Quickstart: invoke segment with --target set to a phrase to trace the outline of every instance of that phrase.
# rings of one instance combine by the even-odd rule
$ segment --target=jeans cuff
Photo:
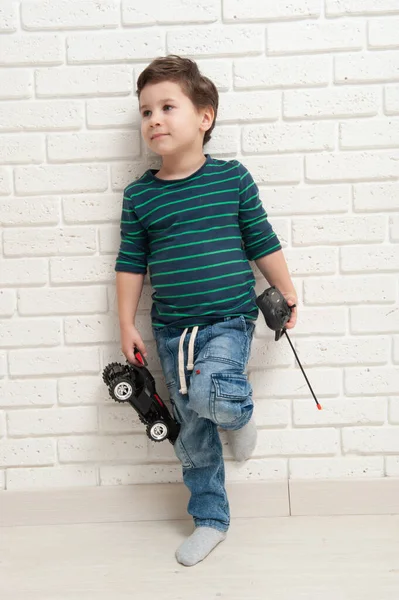
[[[227,531],[229,527],[229,523],[226,523],[219,521],[211,519],[198,519],[194,518],[195,527],[208,527],[216,529],[219,531],[223,532],[227,532]]]

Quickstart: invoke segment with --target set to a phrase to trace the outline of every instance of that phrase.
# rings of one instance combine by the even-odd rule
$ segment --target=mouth
[[[157,139],[168,135],[170,134],[159,133],[157,134],[155,134],[151,136],[151,140]]]

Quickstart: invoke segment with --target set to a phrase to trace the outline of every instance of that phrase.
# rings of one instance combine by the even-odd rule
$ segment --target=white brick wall
[[[140,138],[135,81],[152,57],[170,52],[191,55],[220,89],[220,117],[208,150],[217,157],[237,157],[253,172],[272,223],[281,237],[299,296],[299,323],[291,336],[324,409],[318,412],[286,340],[276,343],[261,317],[258,322],[249,367],[260,439],[252,460],[239,468],[233,463],[224,433],[228,480],[399,477],[399,37],[399,3],[395,0],[295,0],[285,3],[268,0],[148,0],[142,4],[132,0],[4,0],[0,8],[0,280],[0,489],[15,489],[130,484],[180,481],[181,474],[171,446],[150,444],[133,410],[110,401],[100,373],[109,360],[120,360],[114,281],[114,261],[118,246],[118,225],[123,187],[143,172],[150,162]],[[139,307],[138,325],[148,346],[150,363],[162,394],[166,393],[152,337],[149,317],[151,289],[147,281]],[[256,269],[258,293],[267,286]]]

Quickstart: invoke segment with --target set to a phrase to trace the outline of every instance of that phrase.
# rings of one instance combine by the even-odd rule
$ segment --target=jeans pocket
[[[210,400],[211,408],[211,413],[215,423],[223,428],[232,428],[247,416],[248,411],[252,411],[253,407],[252,396],[252,388],[245,374],[229,372],[211,374],[211,396]]]

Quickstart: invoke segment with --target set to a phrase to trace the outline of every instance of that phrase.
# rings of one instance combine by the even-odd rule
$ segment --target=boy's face
[[[140,95],[141,130],[143,138],[149,148],[157,154],[163,156],[170,155],[192,148],[196,142],[202,144],[204,133],[213,124],[210,115],[211,109],[197,109],[192,102],[183,92],[179,84],[171,81],[164,81],[159,83],[147,84],[143,89]]]

